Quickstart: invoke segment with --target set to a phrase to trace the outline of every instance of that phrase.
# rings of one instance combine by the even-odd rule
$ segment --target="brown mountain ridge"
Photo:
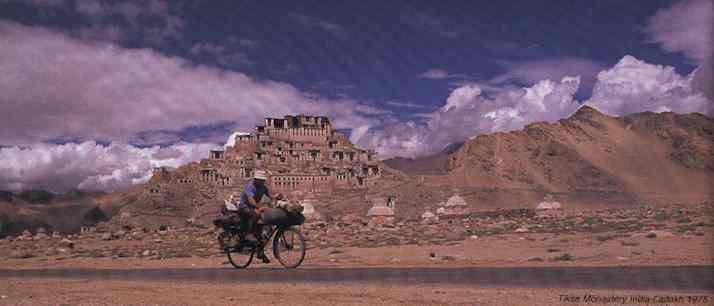
[[[404,169],[397,163],[385,160],[386,164],[413,175],[423,175],[422,186],[453,186],[465,190],[499,190],[503,193],[536,193],[526,198],[532,201],[545,194],[561,194],[572,200],[577,200],[578,194],[595,196],[603,199],[615,195],[619,202],[656,201],[699,201],[711,199],[714,173],[714,160],[712,152],[714,137],[714,124],[713,119],[701,114],[652,113],[647,112],[618,117],[607,116],[588,106],[583,106],[569,118],[552,123],[537,122],[527,125],[524,130],[481,135],[466,141],[462,147],[446,157],[430,157],[413,160]],[[504,200],[505,206],[518,206],[518,201],[526,199]],[[431,175],[437,169],[444,169],[445,174]],[[429,169],[419,174],[414,169]],[[444,163],[433,163],[439,159]]]

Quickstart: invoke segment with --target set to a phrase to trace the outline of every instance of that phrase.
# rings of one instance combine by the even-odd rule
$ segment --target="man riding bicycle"
[[[260,206],[260,201],[264,195],[273,200],[266,185],[267,173],[262,170],[255,170],[253,179],[247,183],[243,192],[241,193],[238,211],[241,216],[241,221],[240,228],[242,232],[246,234],[245,240],[249,242],[256,243],[261,231],[262,226],[256,226],[259,219],[260,214],[264,211],[265,207]],[[269,260],[261,249],[256,256],[265,263],[269,263]],[[278,194],[274,199],[280,199],[282,195]]]

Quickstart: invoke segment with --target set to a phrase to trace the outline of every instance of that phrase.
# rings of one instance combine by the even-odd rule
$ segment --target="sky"
[[[0,0],[0,190],[45,189],[59,192],[74,189],[118,190],[149,179],[152,166],[176,166],[206,157],[209,149],[223,147],[231,132],[249,132],[267,116],[281,117],[287,114],[326,115],[358,145],[376,150],[381,158],[426,156],[480,134],[516,130],[533,121],[553,122],[570,115],[581,105],[588,104],[612,116],[644,111],[712,114],[712,0],[659,1],[349,1],[200,1]]]

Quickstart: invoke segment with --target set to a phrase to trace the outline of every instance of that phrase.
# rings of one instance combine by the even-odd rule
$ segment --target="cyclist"
[[[241,216],[241,232],[246,233],[245,240],[249,242],[256,243],[261,233],[261,226],[256,226],[259,218],[259,214],[263,212],[265,208],[259,204],[264,195],[273,200],[273,198],[270,194],[266,184],[267,174],[265,170],[255,170],[253,179],[247,183],[243,192],[241,193],[238,211]],[[258,252],[257,257],[265,263],[269,263],[269,260],[261,248]],[[274,199],[280,199],[282,195],[278,194]]]

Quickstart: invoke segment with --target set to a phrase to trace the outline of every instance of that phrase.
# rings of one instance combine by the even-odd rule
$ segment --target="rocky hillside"
[[[463,194],[473,209],[494,209],[508,207],[532,207],[549,194],[573,207],[614,206],[669,202],[688,203],[711,200],[714,187],[714,119],[699,114],[653,113],[649,112],[633,114],[619,118],[607,116],[588,106],[583,106],[572,116],[554,123],[533,123],[518,131],[482,135],[469,140],[459,149],[445,158],[443,174],[430,171],[417,172],[413,169],[433,169],[434,161],[444,157],[429,157],[412,160],[407,163],[387,163],[394,168],[413,175],[413,182],[393,191],[400,195],[403,211],[407,209],[409,215],[415,215],[425,207],[432,207],[453,193]]]
[[[712,153],[714,142],[714,119],[699,114],[651,113],[640,113],[618,118],[607,116],[590,107],[584,106],[572,116],[552,124],[544,123],[532,123],[520,131],[479,136],[469,141],[458,151],[450,156],[447,166],[450,177],[463,184],[504,188],[524,188],[556,192],[594,191],[599,192],[624,192],[646,197],[661,195],[674,195],[682,197],[702,198],[711,195],[714,172],[714,159]]]
[[[25,230],[35,232],[42,227],[47,231],[56,231],[65,233],[79,231],[81,226],[93,226],[100,222],[109,220],[123,203],[122,194],[108,194],[100,192],[72,191],[62,194],[57,194],[41,190],[33,190],[14,193],[16,192],[0,191],[0,237],[7,235],[16,235]]]
[[[408,175],[439,175],[447,173],[447,165],[450,155],[457,151],[462,147],[464,142],[448,145],[445,149],[438,153],[430,156],[415,159],[413,158],[395,157],[383,161],[385,165],[394,169],[397,169]]]

